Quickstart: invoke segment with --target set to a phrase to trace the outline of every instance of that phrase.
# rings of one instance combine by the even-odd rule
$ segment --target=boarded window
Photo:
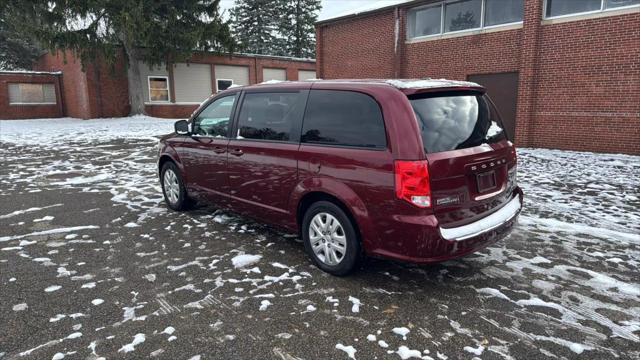
[[[169,92],[168,77],[157,77],[151,76],[148,78],[149,88],[149,93],[150,101],[155,102],[169,102]]]
[[[10,104],[56,104],[56,96],[54,84],[21,83],[9,84],[8,91],[9,89],[9,98]]]

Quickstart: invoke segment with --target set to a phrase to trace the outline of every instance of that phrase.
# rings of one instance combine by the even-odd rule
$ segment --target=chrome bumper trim
[[[522,207],[519,196],[516,196],[500,209],[492,214],[475,222],[455,228],[444,228],[440,227],[440,232],[443,238],[447,240],[462,241],[477,236],[495,229],[509,221],[518,215]]]

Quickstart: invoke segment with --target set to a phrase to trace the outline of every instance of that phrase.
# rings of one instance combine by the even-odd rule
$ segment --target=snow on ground
[[[298,239],[229,212],[209,207],[185,213],[170,212],[163,204],[155,168],[157,136],[171,131],[173,121],[139,117],[121,119],[0,121],[0,299],[0,323],[10,330],[0,343],[0,356],[110,358],[127,354],[134,357],[211,358],[243,357],[310,358],[319,353],[325,358],[396,358],[451,359],[479,357],[496,358],[640,358],[640,353],[640,157],[535,149],[519,149],[519,181],[526,194],[525,207],[516,230],[506,240],[467,258],[427,267],[368,260],[360,271],[348,278],[331,277],[311,266]]]

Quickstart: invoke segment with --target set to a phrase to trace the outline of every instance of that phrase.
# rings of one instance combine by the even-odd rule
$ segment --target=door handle
[[[230,154],[237,156],[242,156],[243,154],[243,150],[239,149],[234,149],[230,151]]]
[[[215,147],[213,151],[218,154],[222,154],[226,152],[227,151],[225,147],[222,147],[218,146],[216,147]]]

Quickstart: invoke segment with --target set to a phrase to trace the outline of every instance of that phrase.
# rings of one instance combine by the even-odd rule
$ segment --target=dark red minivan
[[[184,210],[193,201],[205,201],[299,233],[310,257],[323,270],[336,275],[348,274],[363,255],[382,257],[418,263],[438,262],[463,256],[479,250],[508,235],[522,207],[523,194],[516,182],[516,150],[506,135],[499,113],[481,86],[473,83],[443,80],[327,80],[262,84],[229,89],[215,95],[200,106],[188,121],[177,121],[174,133],[160,139],[159,174],[166,202],[173,210]]]

